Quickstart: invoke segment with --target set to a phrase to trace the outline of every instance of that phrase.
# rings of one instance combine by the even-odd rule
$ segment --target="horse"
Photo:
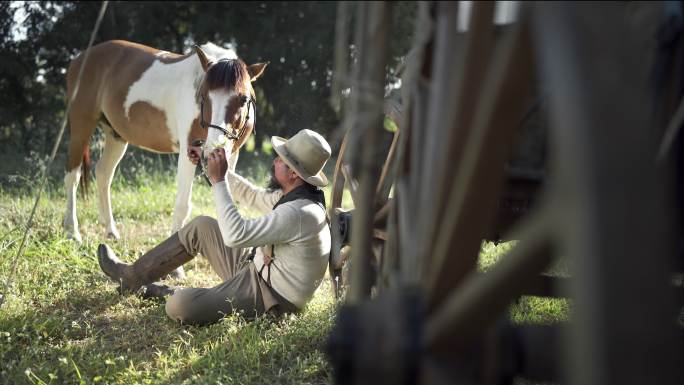
[[[121,238],[112,214],[110,190],[113,175],[129,144],[158,153],[179,153],[177,169],[177,193],[172,221],[173,232],[181,228],[189,216],[195,167],[186,155],[189,147],[198,140],[204,141],[204,156],[216,145],[223,145],[231,156],[237,157],[239,148],[245,143],[254,128],[255,118],[255,94],[251,84],[262,75],[267,63],[245,64],[232,49],[225,49],[211,43],[195,47],[189,54],[181,55],[122,40],[111,40],[92,47],[77,90],[76,83],[85,51],[71,61],[67,73],[67,101],[74,97],[68,116],[70,131],[65,180],[67,203],[63,224],[67,237],[81,243],[75,204],[79,179],[86,192],[90,165],[89,142],[96,127],[100,125],[105,137],[104,149],[95,169],[99,200],[99,221],[104,227],[108,237]]]

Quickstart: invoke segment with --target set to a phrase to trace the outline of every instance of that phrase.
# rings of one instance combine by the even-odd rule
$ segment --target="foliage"
[[[329,105],[337,2],[144,2],[112,1],[109,5],[95,43],[113,39],[125,39],[173,52],[188,52],[193,44],[211,41],[219,45],[234,44],[239,55],[248,63],[264,61],[270,62],[263,77],[255,83],[257,95],[257,132],[255,150],[260,150],[263,140],[271,135],[290,136],[303,128],[311,128],[328,137],[338,124],[338,118]],[[23,168],[27,154],[47,154],[54,144],[65,107],[65,69],[71,59],[86,48],[101,2],[0,2],[0,98],[0,171],[4,174]],[[408,51],[412,33],[415,3],[398,2],[395,8],[395,33],[392,40],[388,82],[395,81],[394,69]],[[59,151],[60,157],[66,152],[69,136],[68,129]],[[61,157],[54,168],[61,169],[65,162]],[[155,158],[154,154],[142,155]]]

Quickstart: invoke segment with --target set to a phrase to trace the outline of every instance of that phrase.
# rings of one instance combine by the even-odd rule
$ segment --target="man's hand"
[[[202,150],[201,147],[197,146],[191,146],[188,148],[188,152],[187,154],[190,161],[195,165],[197,165],[200,161],[200,155]]]
[[[213,151],[210,154],[207,161],[207,173],[212,185],[220,182],[225,180],[225,175],[228,168],[228,164],[226,160],[225,148],[218,148]]]

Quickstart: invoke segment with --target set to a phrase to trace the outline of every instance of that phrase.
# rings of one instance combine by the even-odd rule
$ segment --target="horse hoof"
[[[80,233],[72,233],[68,232],[67,235],[67,239],[70,239],[74,241],[80,245],[83,242]]]
[[[120,239],[120,235],[118,231],[116,229],[108,231],[106,237],[109,239],[119,240]]]

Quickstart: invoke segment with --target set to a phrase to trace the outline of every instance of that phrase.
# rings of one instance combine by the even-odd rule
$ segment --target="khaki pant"
[[[296,307],[269,287],[259,275],[254,264],[246,258],[250,249],[229,248],[224,244],[217,221],[213,218],[200,215],[178,231],[180,241],[188,252],[194,256],[200,254],[207,258],[213,270],[222,278],[224,282],[211,288],[191,288],[179,289],[166,301],[166,312],[168,316],[185,324],[206,324],[215,322],[234,311],[244,312],[245,318],[253,318],[267,312],[279,315],[298,311]]]

